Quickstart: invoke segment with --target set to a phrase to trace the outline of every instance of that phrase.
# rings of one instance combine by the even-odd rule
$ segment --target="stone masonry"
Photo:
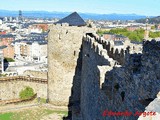
[[[82,55],[80,54],[82,42],[82,38],[85,33],[90,33],[95,31],[94,29],[86,27],[68,26],[67,22],[62,24],[53,25],[50,27],[50,31],[48,39],[48,65],[49,63],[48,70],[48,96],[50,103],[57,105],[63,105],[67,106],[69,102],[69,96],[71,96],[71,93],[76,95],[74,95],[74,99],[79,101],[80,94],[80,84],[77,84],[76,89],[79,89],[76,93],[72,93],[71,91],[72,86],[73,82],[73,78],[80,82],[81,71],[81,67],[80,63],[78,64],[77,65],[78,60],[81,61],[80,59],[77,59]],[[74,76],[76,72],[76,79]]]
[[[84,37],[83,46],[82,68],[81,77],[81,92],[79,110],[78,115],[73,108],[72,111],[72,116],[73,120],[79,119],[84,120],[136,120],[140,116],[134,116],[135,111],[143,112],[148,104],[154,99],[155,99],[157,94],[160,90],[159,67],[160,59],[160,43],[153,40],[151,42],[147,41],[144,41],[143,46],[143,50],[142,54],[130,54],[129,47],[125,50],[120,50],[124,52],[109,52],[112,51],[116,51],[108,48],[108,44],[102,39],[92,35],[93,36],[88,36]],[[106,110],[115,112],[119,112],[128,111],[132,113],[130,116],[108,116]],[[105,66],[106,72],[104,78],[101,78],[101,68]],[[114,59],[116,64],[117,60],[120,65],[113,65]],[[120,60],[123,60],[122,65]],[[112,67],[110,68],[106,66]],[[110,59],[113,58],[113,60]]]
[[[4,78],[7,80],[0,80],[0,100],[6,100],[15,99],[19,98],[19,94],[21,90],[22,90],[27,86],[31,87],[32,89],[33,87],[34,93],[37,93],[37,97],[40,97],[46,99],[47,97],[47,80],[46,82],[36,81],[32,81],[29,77],[28,80],[24,80],[16,78],[13,81],[12,78]]]

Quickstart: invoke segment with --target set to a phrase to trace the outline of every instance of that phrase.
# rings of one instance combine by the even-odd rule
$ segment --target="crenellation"
[[[95,39],[98,43],[103,45],[103,48],[107,50],[108,51],[108,55],[112,58],[117,61],[121,64],[124,64],[124,56],[121,52],[122,55],[120,55],[121,50],[124,51],[123,49],[122,49],[115,48],[115,50],[113,45],[111,45],[111,41],[107,41],[101,37],[99,39]]]

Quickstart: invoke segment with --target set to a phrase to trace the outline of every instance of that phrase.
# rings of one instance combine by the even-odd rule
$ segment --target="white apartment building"
[[[25,61],[39,62],[43,62],[47,63],[47,41],[21,41],[19,42],[15,42],[14,46],[15,50],[15,58],[20,59],[27,60]]]
[[[3,52],[4,51],[0,50],[0,73],[3,73],[4,71],[4,67],[3,56]]]
[[[14,48],[15,56],[16,58],[20,58],[21,57],[20,46],[24,43],[17,42],[14,44]]]
[[[0,24],[1,26],[3,22],[0,18]]]

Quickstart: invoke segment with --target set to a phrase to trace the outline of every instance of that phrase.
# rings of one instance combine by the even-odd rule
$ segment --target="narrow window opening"
[[[118,91],[120,87],[118,83],[116,83],[114,87],[117,91]]]
[[[122,90],[121,95],[122,101],[124,101],[125,96],[125,92],[123,91]]]
[[[76,55],[76,51],[74,51],[74,57]]]

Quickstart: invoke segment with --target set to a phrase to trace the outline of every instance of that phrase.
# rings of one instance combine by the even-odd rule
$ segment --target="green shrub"
[[[11,58],[4,58],[4,62],[15,62],[15,60]]]
[[[97,32],[96,33],[101,36],[104,34],[109,33],[109,31],[105,30],[97,30]]]
[[[39,98],[41,99],[37,98],[37,102],[42,103],[46,103],[46,100],[48,99],[44,98]]]
[[[142,42],[144,37],[144,34],[145,30],[140,28],[141,29],[138,29],[134,31],[129,31],[125,28],[114,28],[109,31],[106,31],[98,30],[97,33],[98,34],[102,36],[104,34],[108,33],[113,34],[122,35],[127,37],[132,41]]]
[[[34,94],[34,92],[32,88],[27,86],[27,87],[24,88],[26,89],[21,90],[19,94],[19,97],[22,99],[26,99],[32,97]]]
[[[0,77],[6,77],[8,75],[6,74],[0,74]]]

